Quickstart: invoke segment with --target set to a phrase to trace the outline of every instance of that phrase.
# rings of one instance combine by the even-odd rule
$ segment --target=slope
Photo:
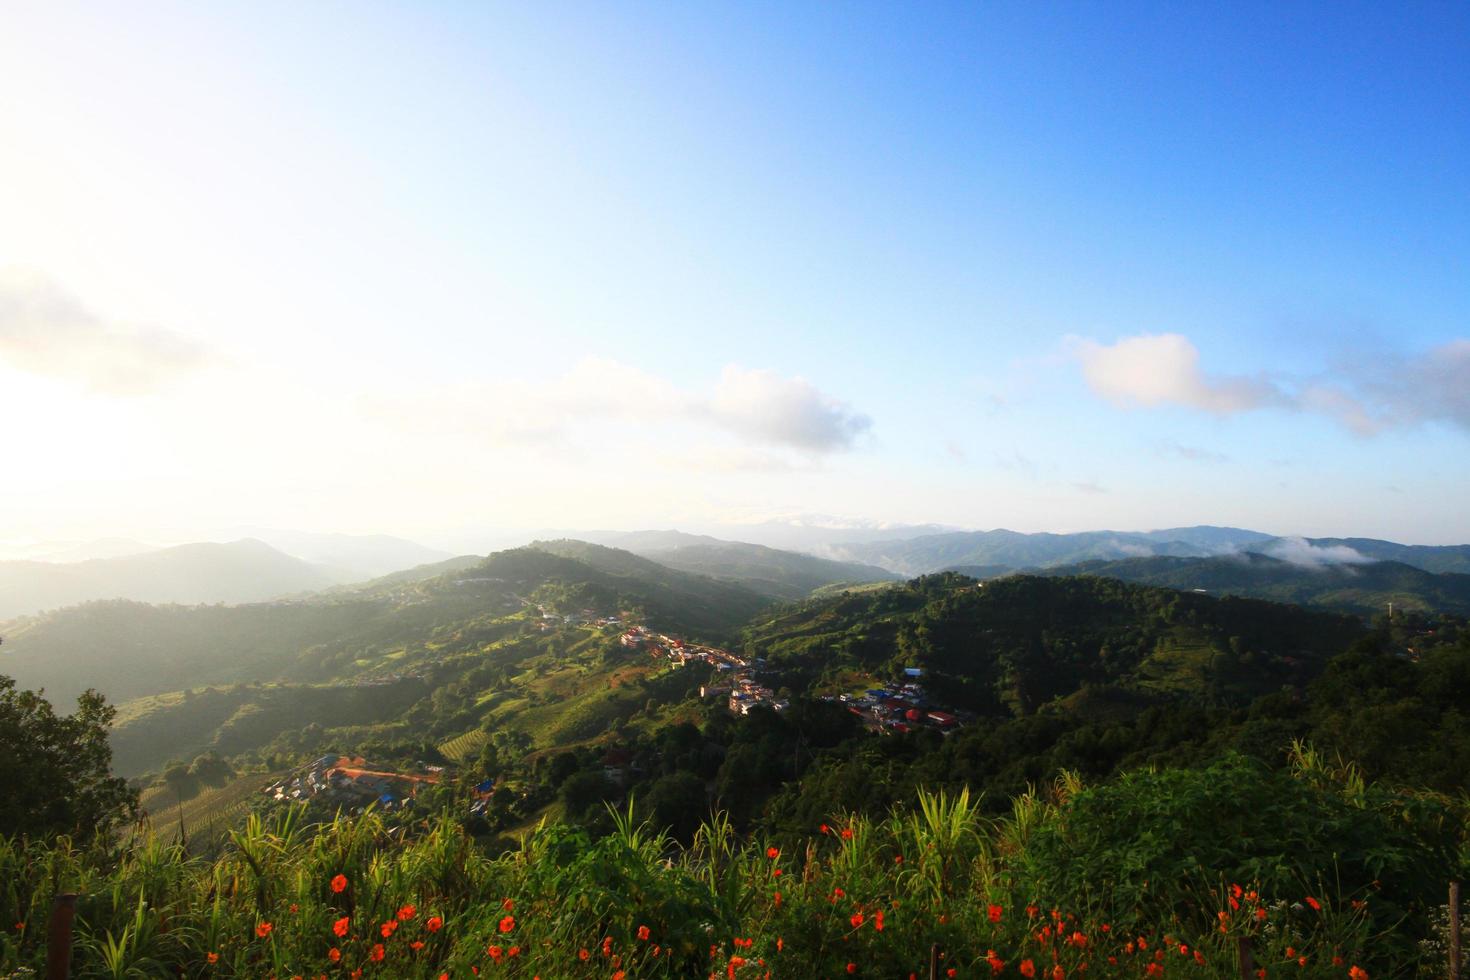
[[[1370,616],[1384,612],[1390,602],[1398,609],[1470,615],[1470,574],[1435,574],[1394,560],[1360,564],[1302,565],[1259,554],[1247,553],[1209,558],[1152,557],[1088,563],[1048,570],[1047,574],[1063,575],[1084,574],[1181,589],[1192,589],[1328,608]]]

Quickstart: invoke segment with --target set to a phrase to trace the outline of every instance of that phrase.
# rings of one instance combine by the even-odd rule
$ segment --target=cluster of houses
[[[919,668],[908,668],[905,672],[908,679],[903,683],[883,688],[870,689],[858,696],[844,694],[827,700],[837,700],[847,705],[849,710],[860,717],[869,727],[881,730],[904,733],[927,727],[946,732],[959,728],[961,720],[956,714],[942,710],[935,706],[916,679],[923,675]]]
[[[634,648],[646,647],[653,657],[666,657],[673,666],[682,667],[695,663],[703,663],[728,676],[719,683],[701,687],[701,698],[727,697],[728,710],[733,714],[744,715],[757,706],[766,706],[778,711],[786,708],[789,704],[755,679],[753,672],[765,666],[760,658],[752,662],[729,651],[709,646],[690,644],[679,638],[654,633],[641,626],[634,626],[623,633],[620,641],[625,647]]]
[[[364,807],[371,804],[390,810],[410,806],[420,785],[439,783],[443,773],[443,767],[425,766],[423,773],[412,774],[387,771],[373,767],[362,757],[339,756],[334,754],[324,756],[294,771],[284,778],[266,787],[263,792],[269,799],[279,802],[301,802],[320,797],[333,804],[344,807]]]

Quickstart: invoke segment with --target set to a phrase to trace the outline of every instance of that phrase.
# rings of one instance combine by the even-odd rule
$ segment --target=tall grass
[[[44,922],[57,891],[78,891],[76,977],[212,977],[373,976],[415,978],[490,976],[561,978],[926,976],[929,945],[941,945],[943,976],[1135,976],[1214,977],[1235,974],[1239,939],[1248,937],[1267,976],[1347,978],[1352,967],[1411,976],[1415,964],[1388,962],[1376,948],[1370,911],[1323,881],[1311,885],[1312,909],[1299,894],[1265,894],[1255,882],[1220,882],[1218,892],[1175,902],[1158,882],[1158,905],[1110,922],[1104,910],[1051,908],[1036,900],[1044,888],[1018,859],[1038,832],[1067,819],[1068,801],[1084,788],[1070,776],[1041,794],[1028,793],[1002,818],[987,816],[970,794],[921,793],[914,806],[881,816],[838,815],[794,848],[741,839],[723,814],[713,814],[683,848],[624,808],[613,812],[614,832],[596,841],[570,826],[542,823],[511,853],[491,856],[445,815],[396,829],[375,813],[318,826],[304,824],[297,809],[247,820],[212,860],[145,833],[123,847],[81,850],[63,838],[46,843],[0,839],[0,912],[15,924],[0,939],[0,976],[44,962]],[[1352,780],[1334,776],[1352,794]]]

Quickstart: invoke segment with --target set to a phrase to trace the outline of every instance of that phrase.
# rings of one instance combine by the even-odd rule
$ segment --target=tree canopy
[[[110,774],[111,754],[107,731],[116,711],[99,693],[89,690],[78,698],[75,714],[59,716],[41,692],[18,690],[13,679],[0,675],[0,817],[0,835],[47,836],[66,833],[81,839],[104,833],[135,812],[138,799],[123,779]]]

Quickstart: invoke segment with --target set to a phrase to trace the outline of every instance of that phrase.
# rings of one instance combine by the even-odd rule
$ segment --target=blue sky
[[[1462,4],[1248,6],[735,4],[150,5],[143,9],[42,3],[0,13],[0,296],[0,407],[18,466],[0,489],[0,538],[111,533],[173,538],[244,523],[451,537],[456,528],[703,526],[795,513],[1040,531],[1228,522],[1281,533],[1374,535],[1436,544],[1470,538],[1470,77],[1470,9]]]

